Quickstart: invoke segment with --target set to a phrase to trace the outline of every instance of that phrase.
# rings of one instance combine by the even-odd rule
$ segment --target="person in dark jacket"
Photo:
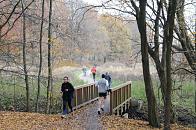
[[[64,77],[64,82],[61,87],[61,92],[63,93],[62,97],[63,101],[63,115],[67,114],[68,112],[68,110],[66,108],[66,103],[67,105],[67,102],[70,109],[72,113],[73,110],[72,105],[72,101],[74,92],[74,88],[72,84],[67,80],[69,80],[67,76]]]
[[[106,71],[105,78],[108,82],[109,86],[108,87],[108,92],[111,92],[111,88],[112,80],[110,75],[108,71],[107,73]]]

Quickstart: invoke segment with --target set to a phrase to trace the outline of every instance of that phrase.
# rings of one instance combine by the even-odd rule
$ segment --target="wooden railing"
[[[112,89],[112,93],[110,95],[110,114],[115,114],[120,115],[128,109],[130,105],[131,95],[131,81],[130,81],[113,88]]]
[[[109,102],[110,108],[110,114],[115,114],[120,115],[128,109],[130,105],[131,95],[131,81],[130,81],[113,88],[111,89],[112,93],[110,93],[110,104]],[[73,103],[74,109],[76,109],[86,105],[98,99],[98,90],[96,86],[95,88],[95,84],[85,84],[87,85],[82,85],[75,88],[75,94]]]
[[[98,91],[96,86],[95,88],[95,84],[84,84],[86,85],[82,85],[75,88],[75,93],[73,103],[74,109],[76,109],[81,107],[85,105],[98,99]]]

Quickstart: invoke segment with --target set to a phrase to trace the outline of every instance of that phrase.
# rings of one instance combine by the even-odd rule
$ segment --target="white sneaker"
[[[61,115],[61,118],[66,118],[68,116],[64,115]]]

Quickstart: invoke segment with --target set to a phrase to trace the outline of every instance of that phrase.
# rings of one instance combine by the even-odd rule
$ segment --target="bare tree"
[[[45,14],[44,8],[45,0],[42,0],[42,12],[41,21],[40,32],[39,47],[39,53],[40,57],[39,55],[40,59],[39,64],[38,79],[38,86],[37,91],[38,89],[37,94],[36,108],[35,111],[37,112],[38,111],[38,107],[40,94],[40,87],[41,83],[40,82],[41,78],[40,75],[41,77],[42,65],[42,45],[43,31],[44,17],[44,12]]]
[[[139,3],[139,7],[137,7],[135,2],[132,0],[131,1],[131,3],[134,8],[136,13],[136,17],[138,28],[140,33],[141,43],[142,63],[143,69],[143,73],[145,85],[145,89],[148,103],[148,117],[150,125],[154,127],[160,127],[160,123],[157,111],[156,105],[156,101],[154,93],[153,86],[150,73],[149,64],[148,44],[147,38],[146,21],[146,6],[147,2],[146,0],[144,1],[140,0]]]
[[[26,101],[27,99],[26,104],[26,111],[28,112],[30,108],[29,103],[30,105],[30,98],[29,87],[29,83],[28,79],[29,81],[27,69],[26,58],[26,22],[25,11],[23,14],[23,52],[22,50],[23,54],[23,65],[24,69],[23,67],[25,76],[26,91]],[[22,11],[24,11],[24,7],[25,5],[23,0],[21,1],[22,7]]]
[[[167,85],[165,87],[166,92],[165,94],[164,109],[165,107],[164,118],[164,130],[170,130],[171,114],[172,104],[171,99],[172,85],[171,68],[171,54],[173,39],[174,21],[175,17],[177,2],[179,0],[169,0],[169,4],[167,12],[167,20],[164,27],[164,31],[163,48],[165,49],[166,63],[166,74],[167,80],[166,80]]]
[[[188,25],[186,24],[186,22],[185,22],[184,12],[185,10],[184,9],[185,8],[185,0],[181,0],[181,1],[180,0],[177,7],[178,7],[177,13],[176,14],[177,15],[177,23],[175,27],[175,31],[179,39],[179,41],[180,41],[181,45],[182,48],[179,47],[177,48],[180,52],[184,53],[185,56],[188,62],[190,67],[190,66],[195,76],[195,83],[196,83],[196,43],[195,43],[195,50],[194,50],[194,47],[189,36],[188,36],[188,31],[187,30],[188,30],[187,27]],[[196,111],[196,96],[195,96],[195,111]],[[196,42],[196,39],[194,39],[194,42]],[[195,34],[195,38],[196,38],[196,34]],[[196,95],[196,92],[195,92],[195,95]],[[195,22],[196,22],[196,21]],[[195,27],[196,28],[196,27]],[[196,32],[195,33],[196,33]],[[195,51],[195,52],[194,51]]]
[[[50,102],[51,94],[52,78],[52,74],[51,59],[51,51],[52,37],[52,33],[51,29],[52,21],[51,22],[52,18],[52,5],[53,1],[51,0],[49,0],[49,18],[48,33],[48,79],[47,94],[47,104],[46,113],[49,113],[50,111],[50,104],[51,106]]]

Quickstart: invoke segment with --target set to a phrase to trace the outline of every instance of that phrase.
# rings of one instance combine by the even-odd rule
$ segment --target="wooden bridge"
[[[109,112],[110,114],[121,115],[125,112],[128,107],[129,109],[131,97],[131,81],[130,81],[128,82],[127,82],[118,86],[111,88],[112,92],[107,96],[107,100],[104,107],[105,107],[106,112]],[[94,85],[96,84],[85,84],[87,85],[83,85],[76,87],[75,95],[73,103],[74,109],[78,109],[79,108],[95,101],[98,99],[98,91],[96,86]]]

